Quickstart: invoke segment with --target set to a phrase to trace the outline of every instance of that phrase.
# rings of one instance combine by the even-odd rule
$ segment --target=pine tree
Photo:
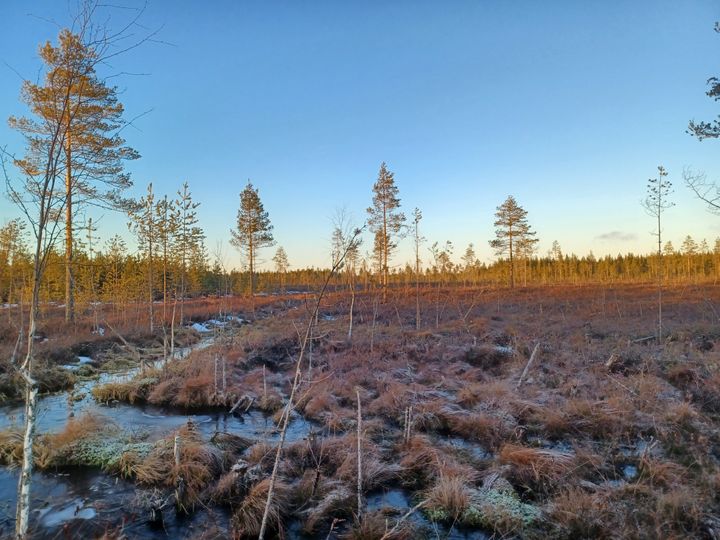
[[[692,273],[692,259],[698,252],[698,246],[694,239],[688,234],[681,245],[681,253],[685,255],[687,268],[687,272],[688,278]]]
[[[7,222],[4,226],[0,227],[0,303],[5,302],[9,304],[13,303],[13,296],[16,278],[16,268],[20,259],[27,255],[27,249],[24,238],[25,228],[25,224],[19,219],[14,219]]]
[[[187,284],[188,292],[192,295],[199,293],[202,289],[203,281],[208,269],[208,258],[204,240],[204,235],[201,234],[193,244],[188,257],[188,277]]]
[[[464,270],[468,271],[475,267],[477,263],[477,259],[473,243],[469,243],[462,257],[463,265]]]
[[[179,228],[180,213],[172,200],[170,201],[166,195],[155,204],[155,218],[157,223],[159,247],[161,252],[162,262],[163,316],[163,323],[165,323],[167,316],[168,284],[169,266],[173,241],[177,235]]]
[[[553,261],[553,265],[555,276],[555,280],[558,281],[562,279],[563,275],[563,263],[564,259],[561,247],[558,241],[554,240],[549,254]]]
[[[470,275],[474,277],[478,262],[474,248],[474,244],[470,243],[467,247],[464,254],[461,258],[463,262],[463,268],[465,276]]]
[[[257,189],[248,181],[247,185],[240,195],[240,207],[238,211],[236,229],[231,230],[232,238],[230,242],[245,255],[249,268],[250,296],[254,299],[257,250],[274,245],[274,239],[272,233],[273,227],[270,222],[268,212],[265,211]]]
[[[97,45],[84,43],[81,35],[65,29],[60,32],[57,47],[46,41],[38,53],[45,66],[45,84],[24,83],[22,97],[38,120],[10,117],[10,126],[24,134],[32,150],[43,145],[48,133],[61,131],[64,154],[65,197],[65,261],[66,269],[65,292],[66,320],[74,321],[75,311],[73,264],[73,226],[75,214],[81,205],[88,204],[110,207],[122,206],[120,193],[131,185],[129,174],[123,172],[123,161],[140,157],[135,151],[125,145],[125,140],[117,134],[126,123],[122,118],[124,110],[117,97],[117,90],[98,77],[95,69],[102,56],[96,49]],[[39,155],[33,151],[26,159],[40,166]],[[61,175],[60,166],[54,173]]]
[[[701,141],[706,138],[716,138],[720,137],[720,119],[715,119],[709,122],[704,121],[696,122],[692,119],[689,123],[688,130],[690,134],[696,137]],[[711,77],[705,82],[709,86],[706,95],[716,101],[720,100],[720,79],[717,77]],[[716,22],[714,27],[715,33],[720,33],[720,23]]]
[[[419,224],[422,219],[422,213],[419,208],[416,207],[413,211],[412,231],[415,254],[415,270],[416,316],[416,330],[420,329],[421,318],[420,309],[420,267],[421,263],[420,252],[420,246],[426,240],[420,233],[419,228]]]
[[[527,221],[527,211],[518,205],[514,197],[510,196],[498,207],[495,215],[496,239],[490,241],[490,246],[496,251],[497,256],[508,256],[510,273],[510,287],[515,288],[515,275],[514,260],[518,251],[518,245],[520,241],[520,247],[531,245],[538,241],[534,237],[536,233],[532,231]]]
[[[152,334],[154,330],[154,258],[156,253],[159,236],[155,203],[155,196],[153,192],[153,184],[149,183],[146,195],[139,200],[136,207],[130,215],[131,221],[129,227],[133,229],[138,239],[138,246],[143,253],[146,261],[146,280],[149,317],[149,329]]]
[[[273,262],[275,263],[275,269],[280,279],[280,288],[283,293],[285,292],[285,275],[290,267],[287,255],[283,247],[279,246],[273,258]]]
[[[116,234],[107,241],[105,249],[106,253],[106,257],[110,265],[106,276],[106,280],[103,289],[107,301],[112,302],[113,307],[116,311],[119,304],[124,311],[127,294],[122,286],[123,282],[124,264],[127,253],[127,249],[125,241],[120,236]]]
[[[528,264],[536,252],[536,246],[538,239],[525,235],[518,238],[516,246],[517,258],[523,262],[523,285],[527,287]]]
[[[184,302],[187,294],[188,266],[192,253],[197,251],[204,238],[204,233],[198,225],[198,219],[196,210],[200,204],[193,202],[188,183],[184,182],[181,188],[177,193],[178,197],[175,202],[176,216],[177,222],[175,228],[175,242],[180,264],[180,325],[184,320]]]
[[[394,174],[388,170],[384,161],[381,165],[377,180],[373,187],[373,195],[372,206],[367,209],[369,216],[368,223],[371,231],[375,232],[375,250],[382,276],[383,300],[386,300],[389,271],[389,259],[397,247],[397,241],[402,231],[403,225],[406,219],[404,214],[399,211],[400,203],[398,196],[399,192],[394,180]]]

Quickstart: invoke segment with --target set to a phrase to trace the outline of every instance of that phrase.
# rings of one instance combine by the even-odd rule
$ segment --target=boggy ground
[[[64,307],[53,304],[43,304],[39,315],[35,341],[33,374],[41,395],[73,389],[79,378],[93,377],[101,373],[121,372],[138,366],[140,360],[149,361],[163,356],[169,346],[173,305],[168,305],[163,319],[162,304],[156,304],[155,329],[150,333],[147,305],[135,304],[120,307],[107,304],[100,304],[96,314],[89,309],[79,310],[76,322],[70,324],[64,320]],[[28,306],[0,307],[0,402],[20,400],[23,395],[24,383],[11,359],[14,355],[21,359],[26,351],[26,329],[20,321],[27,318]],[[241,313],[248,317],[252,315],[252,304],[249,299],[237,297],[187,299],[183,308],[185,321],[205,321],[226,312]],[[181,328],[178,322],[175,335],[175,348],[183,348],[195,343],[201,336],[189,328]],[[272,313],[276,298],[255,298],[256,315],[260,317]],[[100,331],[93,329],[96,315]],[[176,304],[176,323],[179,318],[179,308]],[[83,361],[78,365],[78,357],[83,357]]]
[[[720,435],[718,423],[720,408],[720,288],[714,285],[673,287],[664,294],[665,340],[646,339],[656,332],[656,290],[640,286],[505,290],[424,290],[421,300],[422,323],[416,331],[414,289],[392,291],[386,301],[368,292],[356,298],[352,339],[348,337],[350,295],[338,293],[324,299],[302,368],[303,375],[294,415],[303,417],[315,426],[305,438],[285,444],[269,523],[274,535],[319,538],[435,538],[455,529],[508,538],[716,538],[720,533]],[[229,508],[228,526],[203,532],[200,537],[257,537],[278,439],[254,440],[223,432],[204,439],[192,424],[152,443],[81,417],[62,433],[46,437],[36,460],[40,467],[97,466],[173,497],[182,512],[213,505]],[[125,382],[96,387],[92,393],[99,402],[125,401],[194,409],[220,408],[241,414],[255,407],[281,420],[311,305],[289,298],[282,308],[211,347]],[[366,502],[383,489],[404,492],[415,512],[407,518],[408,508],[366,506]],[[362,408],[362,507],[357,502],[357,394]],[[7,431],[0,443],[6,463],[18,460],[17,438]],[[176,436],[180,443],[179,466],[173,461]],[[522,381],[521,376],[536,345],[538,350]]]

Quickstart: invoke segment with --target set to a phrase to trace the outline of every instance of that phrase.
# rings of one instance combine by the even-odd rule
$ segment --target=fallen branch
[[[238,407],[246,400],[250,403],[249,404],[245,409],[245,413],[249,409],[252,404],[254,400],[254,398],[250,398],[250,397],[246,395],[242,395],[237,401],[230,410],[228,414],[231,415],[235,412]]]
[[[638,343],[650,340],[655,339],[658,337],[654,335],[652,336],[651,336],[640,338],[634,340],[630,340],[629,343],[634,344],[634,343]]]
[[[104,324],[120,339],[123,344],[136,358],[140,363],[142,360],[141,355],[139,351],[136,347],[132,345],[110,325],[108,321],[104,319]]]
[[[386,540],[390,538],[396,532],[400,525],[416,511],[428,502],[424,499],[412,508],[397,521],[393,528],[388,531],[382,536],[380,540]]]
[[[528,361],[516,385],[516,389],[520,387],[526,375],[534,360],[540,345],[540,343],[537,343],[534,348]]]

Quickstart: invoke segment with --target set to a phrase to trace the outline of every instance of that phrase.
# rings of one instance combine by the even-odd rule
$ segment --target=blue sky
[[[490,262],[495,208],[511,193],[527,210],[530,223],[538,233],[541,254],[557,239],[565,252],[588,253],[647,252],[653,248],[653,222],[640,207],[647,181],[663,163],[674,183],[676,206],[665,215],[664,236],[678,246],[687,233],[711,243],[720,233],[720,218],[710,215],[682,184],[681,171],[686,165],[706,171],[710,178],[720,178],[720,141],[699,142],[685,133],[688,120],[716,118],[720,107],[704,95],[706,78],[720,74],[720,36],[713,31],[720,7],[712,1],[621,1],[285,2],[149,2],[141,22],[165,43],[147,43],[113,60],[106,73],[130,72],[116,79],[129,119],[147,111],[124,136],[143,156],[129,165],[138,197],[152,180],[157,193],[172,193],[187,179],[195,196],[211,253],[219,243],[230,266],[239,264],[239,256],[228,243],[241,191],[249,177],[258,188],[275,228],[276,241],[285,248],[293,267],[328,264],[332,214],[341,206],[363,221],[380,164],[383,160],[394,173],[406,214],[416,206],[424,212],[423,231],[429,242],[453,240],[457,258],[472,241],[481,260]],[[0,117],[26,112],[19,100],[20,76],[35,79],[40,68],[36,46],[57,36],[57,25],[69,21],[66,2],[6,0],[0,25]],[[127,234],[123,217],[107,214],[100,220],[101,235]],[[0,145],[21,153],[22,140],[0,123]],[[410,242],[405,240],[393,262],[399,265],[410,259]],[[18,213],[6,200],[0,201],[0,222]],[[129,12],[114,12],[112,24],[119,25]],[[269,261],[274,248],[262,253]]]

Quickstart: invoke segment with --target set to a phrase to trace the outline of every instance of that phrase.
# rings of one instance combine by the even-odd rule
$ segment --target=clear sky
[[[698,141],[685,133],[688,121],[715,119],[720,107],[705,95],[707,78],[720,74],[720,36],[712,30],[720,9],[715,1],[435,1],[278,2],[150,0],[140,22],[165,43],[147,43],[113,60],[106,74],[128,72],[116,79],[129,119],[151,109],[124,136],[143,157],[130,165],[138,197],[152,180],[158,193],[172,193],[187,179],[197,201],[210,253],[220,243],[230,266],[239,263],[239,256],[227,243],[236,215],[240,192],[249,177],[257,187],[293,268],[329,262],[330,217],[342,205],[362,222],[381,161],[386,161],[396,180],[407,215],[416,205],[424,212],[423,233],[431,242],[453,240],[457,260],[468,243],[473,242],[481,260],[490,261],[495,207],[511,193],[527,210],[530,223],[538,233],[541,255],[557,239],[566,253],[648,252],[653,248],[653,222],[640,207],[647,181],[664,164],[674,184],[676,207],[666,213],[664,235],[678,247],[685,234],[712,242],[720,233],[720,217],[710,215],[681,183],[683,166],[705,170],[710,178],[720,178],[720,141]],[[67,2],[55,0],[4,0],[0,28],[0,117],[26,113],[18,99],[22,76],[35,80],[40,68],[36,47],[44,40],[56,40],[58,26],[69,22]],[[127,233],[122,217],[103,216],[100,234]],[[21,153],[22,140],[1,123],[0,144]],[[18,213],[5,199],[0,202],[0,223]],[[405,240],[394,263],[410,261],[410,241]],[[110,25],[118,26],[131,12],[115,11]],[[269,260],[275,249],[266,249],[262,256]]]

